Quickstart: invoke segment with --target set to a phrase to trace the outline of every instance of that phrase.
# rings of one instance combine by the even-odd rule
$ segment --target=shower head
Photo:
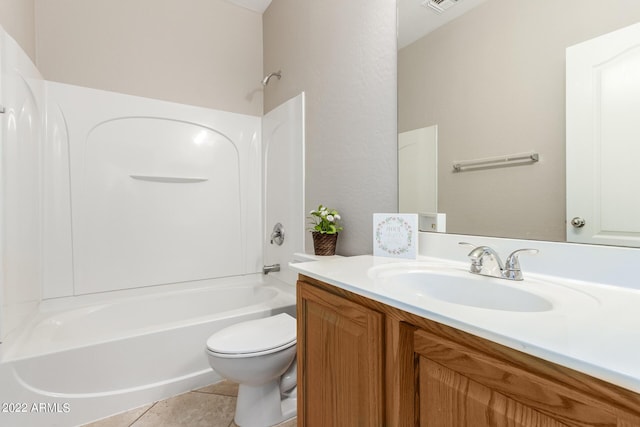
[[[267,75],[262,81],[262,85],[265,86],[268,84],[270,79],[275,76],[276,77],[277,77],[279,81],[281,78],[281,71],[277,71],[279,72],[273,72]]]

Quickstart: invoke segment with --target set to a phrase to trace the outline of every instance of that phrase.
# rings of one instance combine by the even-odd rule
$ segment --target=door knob
[[[571,221],[571,225],[576,228],[582,228],[585,224],[586,223],[584,219],[580,217],[574,217]]]

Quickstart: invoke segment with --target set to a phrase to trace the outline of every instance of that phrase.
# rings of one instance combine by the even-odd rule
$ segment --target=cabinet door
[[[487,342],[482,351],[422,330],[414,332],[414,351],[419,361],[418,371],[419,411],[420,427],[458,427],[515,426],[540,427],[573,426],[623,426],[640,425],[636,416],[604,398],[599,397],[596,389],[601,387],[595,383],[588,394],[553,378],[549,375],[543,376],[523,368],[528,364],[520,362],[534,358],[511,350],[512,361],[504,358],[505,352],[498,359],[487,352],[493,344]],[[563,368],[557,367],[549,372],[559,371]]]
[[[348,426],[382,426],[384,404],[382,388],[383,376],[383,318],[382,314],[317,288],[299,280],[297,290],[298,338],[298,424],[305,427]]]
[[[420,415],[420,427],[461,427],[465,426],[474,427],[506,426],[521,427],[531,426],[542,427],[560,427],[565,425],[544,414],[518,402],[455,371],[438,364],[424,357],[420,357],[419,368]]]

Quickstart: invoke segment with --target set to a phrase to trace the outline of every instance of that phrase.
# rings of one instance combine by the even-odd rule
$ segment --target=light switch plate
[[[419,213],[419,230],[426,232],[433,232],[446,233],[446,214],[442,213]]]

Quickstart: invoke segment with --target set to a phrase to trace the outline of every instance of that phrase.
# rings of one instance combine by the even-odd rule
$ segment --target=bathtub
[[[209,384],[221,379],[209,366],[205,351],[206,339],[213,333],[231,324],[284,312],[295,315],[295,288],[270,276],[250,275],[229,278],[168,285],[45,301],[39,313],[16,335],[1,345],[0,384],[0,425],[25,426],[72,426],[79,425]]]

